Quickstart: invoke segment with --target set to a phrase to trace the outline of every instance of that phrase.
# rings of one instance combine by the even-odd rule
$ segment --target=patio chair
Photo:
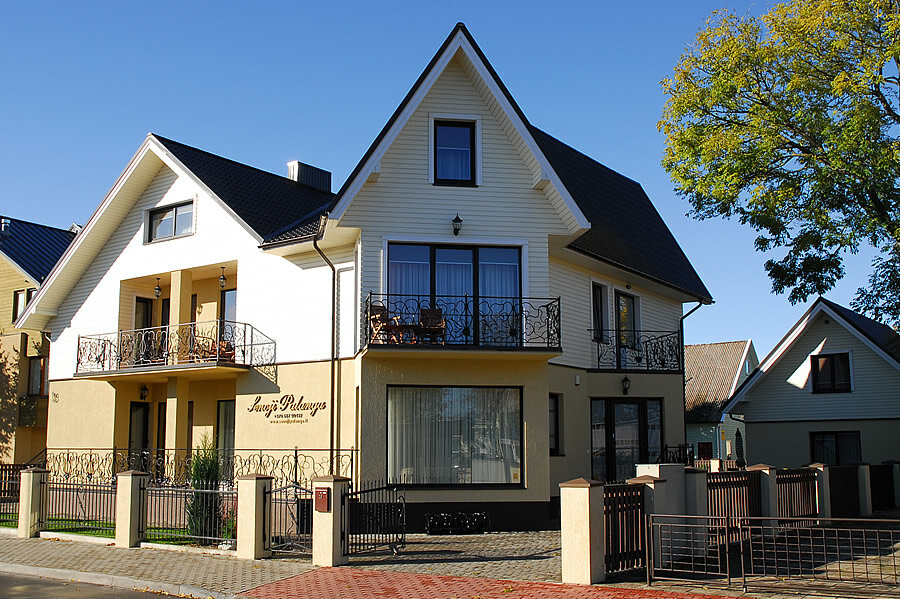
[[[437,343],[444,344],[446,335],[446,322],[441,308],[422,308],[420,311],[419,323],[416,331],[418,336],[423,340],[427,339],[432,343]]]
[[[371,340],[374,343],[396,343],[400,341],[402,336],[402,328],[400,324],[398,316],[391,316],[388,310],[383,304],[377,303],[373,303],[370,307],[370,318]]]

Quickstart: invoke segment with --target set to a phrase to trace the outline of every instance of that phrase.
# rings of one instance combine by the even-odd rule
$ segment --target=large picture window
[[[425,485],[522,484],[522,404],[520,388],[485,387],[432,387],[388,386],[388,479],[399,483]]]

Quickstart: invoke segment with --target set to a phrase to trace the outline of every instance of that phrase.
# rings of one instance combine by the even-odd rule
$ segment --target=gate
[[[643,565],[646,549],[643,516],[643,484],[627,484],[625,485],[604,485],[603,490],[605,537],[606,550],[605,557],[607,573],[616,572],[639,568]]]
[[[405,500],[395,485],[375,485],[354,490],[348,488],[341,493],[342,520],[341,525],[341,542],[343,554],[350,555],[369,552],[388,547],[395,555],[406,543],[406,523]]]
[[[861,516],[859,496],[859,468],[855,465],[849,466],[829,466],[830,487],[829,492],[833,517],[857,517]]]
[[[872,465],[869,467],[870,471],[870,489],[872,501],[872,509],[875,511],[890,510],[895,508],[894,485],[894,466],[892,462],[886,464]]]
[[[269,491],[271,495],[271,511],[269,515],[270,531],[270,548],[273,553],[280,554],[309,554],[312,550],[312,522],[313,494],[311,490],[304,487],[298,483],[291,483],[285,486]]]
[[[729,548],[729,518],[718,516],[648,515],[647,564],[647,580],[649,585],[653,579],[697,580],[724,579],[730,585],[732,572]]]
[[[776,470],[777,506],[777,511],[779,518],[794,518],[818,515],[816,470],[808,468],[801,468],[797,469]]]

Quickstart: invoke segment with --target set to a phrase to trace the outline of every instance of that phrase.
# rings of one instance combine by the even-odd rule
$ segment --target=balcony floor
[[[151,365],[130,367],[125,369],[78,373],[73,376],[77,379],[106,380],[121,380],[131,378],[139,378],[143,381],[150,382],[163,382],[172,376],[186,376],[193,379],[211,379],[236,376],[249,371],[251,366],[222,361],[203,362],[167,365]]]
[[[363,350],[362,354],[374,358],[390,357],[395,358],[448,358],[452,359],[479,358],[488,358],[502,360],[546,360],[563,355],[561,350],[542,347],[527,348],[517,347],[506,348],[457,345],[371,344]]]

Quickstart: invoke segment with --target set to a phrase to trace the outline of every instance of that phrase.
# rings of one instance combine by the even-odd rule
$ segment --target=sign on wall
[[[303,395],[297,398],[292,394],[288,394],[269,400],[264,400],[258,394],[248,408],[248,412],[263,414],[270,423],[277,424],[301,424],[306,423],[327,407],[327,402],[321,401],[306,401]]]

